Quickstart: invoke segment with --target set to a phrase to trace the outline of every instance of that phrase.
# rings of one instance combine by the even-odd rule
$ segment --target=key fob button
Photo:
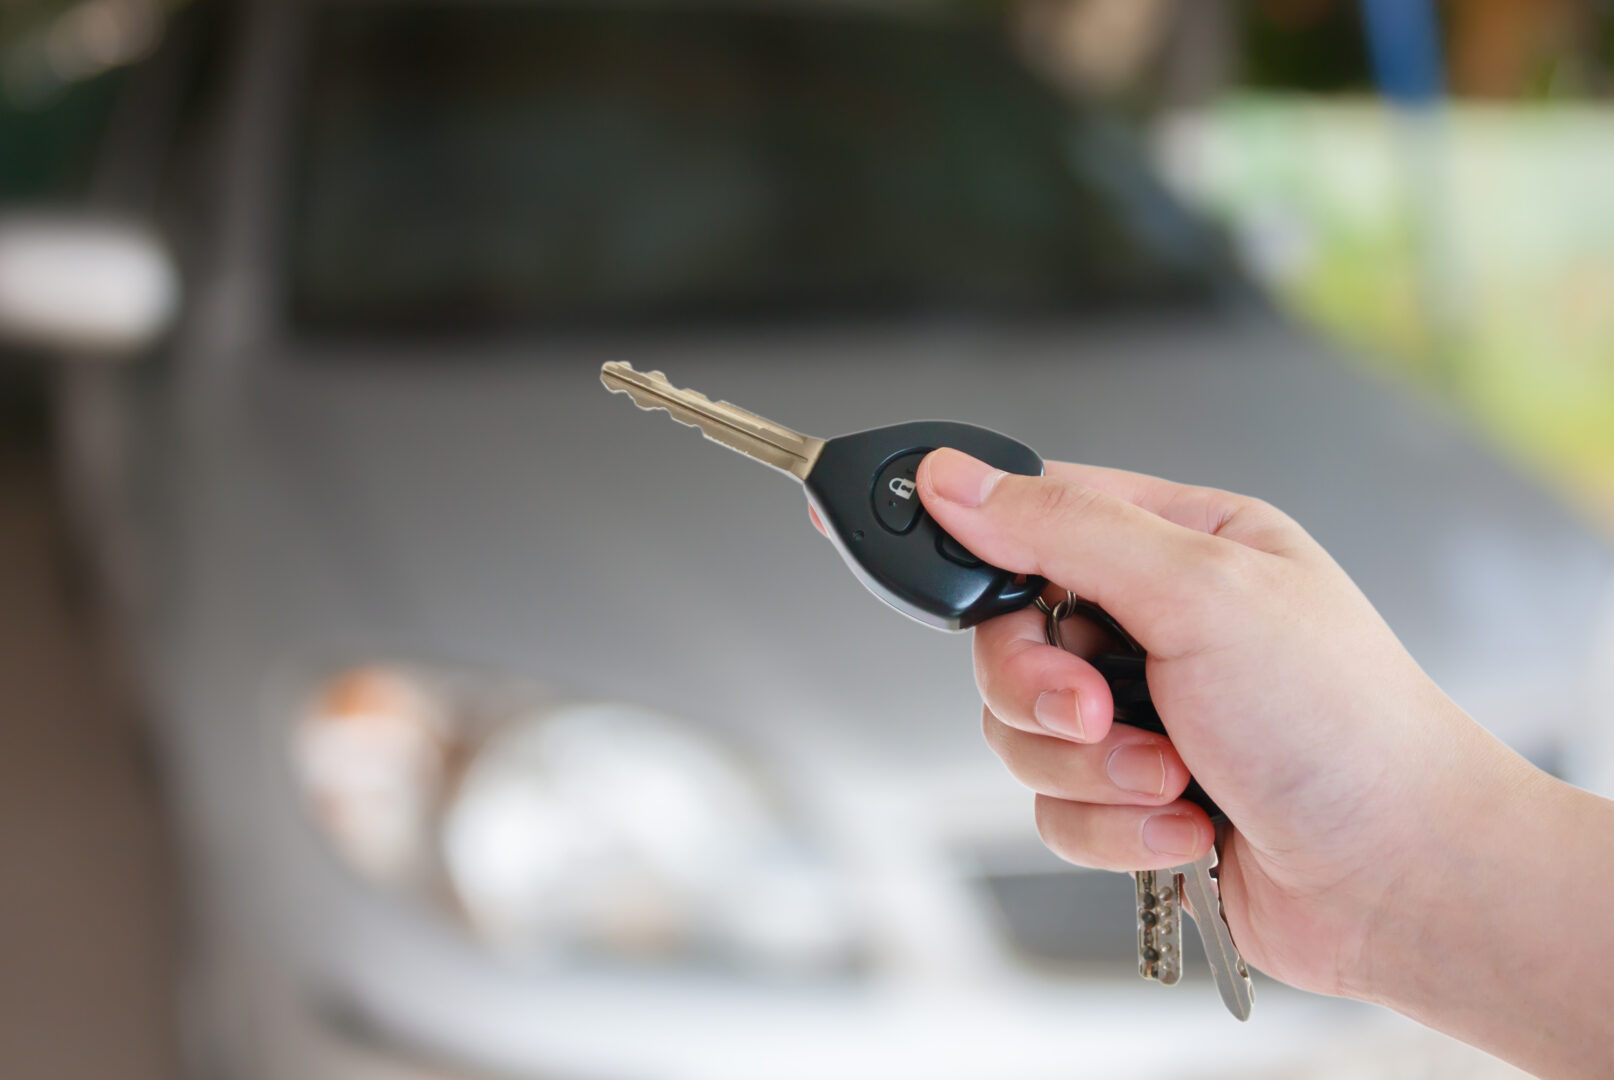
[[[943,557],[956,564],[968,568],[974,568],[984,565],[983,561],[977,557],[950,535],[941,531],[938,535],[938,550]]]
[[[871,494],[875,516],[884,528],[899,535],[910,532],[923,514],[923,507],[916,489],[917,468],[928,450],[916,450],[893,458],[878,473]]]

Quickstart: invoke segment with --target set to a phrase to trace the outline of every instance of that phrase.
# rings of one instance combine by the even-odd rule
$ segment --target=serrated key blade
[[[1177,984],[1181,975],[1181,919],[1180,882],[1177,875],[1169,870],[1139,871],[1136,876],[1139,970],[1143,977],[1169,986]]]
[[[824,440],[802,434],[725,401],[714,402],[697,391],[673,387],[661,371],[639,372],[627,363],[612,360],[601,367],[601,381],[610,391],[627,394],[642,410],[664,410],[679,422],[699,429],[707,438],[805,481],[824,446]]]
[[[1239,1020],[1248,1020],[1253,1007],[1253,985],[1246,966],[1232,938],[1223,913],[1219,892],[1213,870],[1219,858],[1215,847],[1201,859],[1178,868],[1184,891],[1200,933],[1219,994],[1228,1011]]]

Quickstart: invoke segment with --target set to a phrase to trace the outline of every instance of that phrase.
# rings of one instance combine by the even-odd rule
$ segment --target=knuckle
[[[1212,535],[1218,536],[1226,534],[1236,523],[1253,521],[1263,517],[1274,508],[1254,497],[1211,489],[1201,489],[1205,495],[1207,506],[1207,519],[1205,523],[1205,531]]]
[[[1079,805],[1040,794],[1035,797],[1034,811],[1035,825],[1040,840],[1051,851],[1068,861],[1090,866],[1090,858],[1081,841],[1080,819],[1082,811]]]
[[[1283,510],[1262,499],[1240,495],[1224,494],[1207,530],[1214,536],[1230,538],[1258,549],[1278,553],[1292,550],[1310,539],[1303,528]]]
[[[1276,523],[1289,521],[1288,516],[1272,504],[1261,498],[1249,496],[1241,496],[1236,512],[1242,513],[1255,519],[1262,523]]]
[[[1093,490],[1064,481],[1045,477],[1031,486],[1029,511],[1042,521],[1068,521],[1080,517],[1091,508],[1100,495]]]
[[[977,688],[985,702],[990,703],[993,698],[993,691],[999,681],[1002,664],[1003,644],[1000,640],[994,640],[977,631],[973,654],[974,675]]]
[[[1005,653],[997,667],[996,673],[1001,684],[999,689],[1008,691],[1011,696],[1021,697],[1034,696],[1035,683],[1044,666],[1043,650],[1049,646],[1027,642]]]
[[[1039,838],[1048,849],[1066,862],[1095,869],[1123,871],[1148,863],[1148,857],[1141,849],[1141,841],[1128,841],[1122,837],[1134,817],[1131,807],[1094,806],[1038,794],[1035,807],[1035,819]]]
[[[1047,848],[1059,852],[1062,839],[1062,832],[1055,819],[1055,805],[1052,800],[1039,795],[1034,800],[1034,824],[1039,839]]]
[[[1255,552],[1241,544],[1220,539],[1207,537],[1195,561],[1194,575],[1199,589],[1219,594],[1247,592],[1253,581],[1255,568]]]
[[[989,707],[996,711],[1000,720],[1007,716],[1014,720],[1029,707],[1024,703],[1034,696],[1032,690],[1038,670],[1038,643],[1020,640],[1006,643],[1000,648],[977,657],[976,672],[978,688]]]
[[[1304,530],[1292,516],[1276,505],[1259,498],[1246,497],[1246,512],[1263,529],[1285,534],[1304,534]]]
[[[1229,525],[1236,519],[1240,528],[1257,544],[1272,547],[1291,544],[1298,534],[1303,536],[1303,531],[1289,515],[1277,507],[1263,500],[1244,496],[1239,507],[1228,517]]]
[[[1151,801],[1158,805],[1166,805],[1183,796],[1192,779],[1192,775],[1173,750],[1163,751],[1165,764],[1165,779],[1164,788],[1158,799]]]
[[[977,684],[984,691],[988,683],[998,678],[1007,664],[1022,651],[1041,642],[1041,615],[1029,610],[989,620],[976,628],[972,651]]]
[[[990,707],[983,706],[981,725],[983,738],[990,749],[1001,758],[1005,755],[1002,747],[1003,737],[1003,724],[994,714]]]

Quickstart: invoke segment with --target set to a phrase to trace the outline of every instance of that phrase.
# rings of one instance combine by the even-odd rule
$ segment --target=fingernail
[[[1200,837],[1200,828],[1193,818],[1180,814],[1160,814],[1147,819],[1142,826],[1142,839],[1147,847],[1158,854],[1181,857],[1190,857],[1198,852]]]
[[[1005,474],[972,457],[956,451],[934,453],[930,458],[929,475],[935,492],[943,498],[966,507],[980,506]]]
[[[1086,739],[1076,692],[1072,690],[1050,690],[1040,694],[1034,704],[1034,717],[1041,726],[1054,734],[1081,741]]]
[[[1106,762],[1106,771],[1110,779],[1121,789],[1128,792],[1156,796],[1163,795],[1165,787],[1165,765],[1161,751],[1154,746],[1134,744],[1117,747],[1109,756]]]

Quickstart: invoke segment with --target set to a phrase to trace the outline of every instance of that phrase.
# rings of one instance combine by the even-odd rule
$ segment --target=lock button
[[[871,494],[875,515],[883,527],[896,534],[905,534],[912,530],[923,514],[923,507],[916,490],[916,475],[918,466],[929,450],[916,450],[893,458],[878,472]]]

